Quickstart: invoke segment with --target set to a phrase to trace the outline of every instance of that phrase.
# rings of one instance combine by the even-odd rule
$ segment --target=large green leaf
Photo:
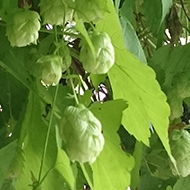
[[[22,126],[22,133],[21,135],[24,140],[22,144],[23,148],[24,158],[25,162],[23,171],[18,181],[17,186],[18,189],[31,189],[30,185],[31,185],[38,180],[39,171],[41,163],[42,158],[42,154],[44,150],[45,139],[47,132],[47,126],[43,120],[42,114],[43,112],[41,108],[39,98],[31,92],[28,99],[28,105],[26,111],[24,120]],[[74,186],[74,180],[72,177],[71,170],[69,170],[70,164],[67,157],[66,157],[58,150],[55,132],[55,120],[54,124],[51,129],[49,139],[47,146],[47,149],[42,172],[42,178],[48,171],[49,173],[46,178],[42,184],[42,188],[47,190],[51,190],[60,185],[60,189],[68,189],[69,184],[72,190]],[[64,167],[64,173],[59,173],[61,170],[62,172]],[[54,167],[58,168],[58,172]],[[52,176],[52,172],[56,174]],[[64,175],[65,179],[62,179]],[[68,185],[65,185],[67,181]]]
[[[130,173],[129,173],[134,165],[134,160],[132,156],[128,155],[121,149],[119,137],[117,131],[121,122],[122,112],[127,106],[126,102],[123,100],[114,100],[103,103],[103,104],[99,103],[95,104],[91,107],[91,110],[96,117],[101,121],[103,128],[103,132],[105,139],[105,145],[103,150],[100,154],[96,161],[92,166],[94,183],[94,190],[100,190],[104,189],[117,190],[124,189],[128,187],[130,183]]]
[[[97,29],[107,32],[111,38],[113,44],[115,48],[115,56],[116,54],[115,64],[108,73],[111,82],[113,93],[115,99],[121,98],[127,101],[129,106],[124,112],[122,122],[126,129],[138,139],[136,140],[143,141],[147,145],[149,144],[150,130],[149,132],[150,123],[152,123],[162,142],[169,154],[170,150],[168,140],[168,132],[167,132],[169,123],[168,118],[170,112],[168,104],[166,102],[166,97],[161,90],[159,85],[155,78],[156,77],[154,72],[151,68],[146,65],[142,63],[137,59],[129,52],[126,49],[123,42],[122,32],[119,23],[112,1],[109,1],[110,12],[99,25]]]
[[[116,139],[113,139],[113,141],[106,139],[106,143],[105,144],[104,149],[93,165],[92,164],[94,183],[94,189],[97,190],[107,189],[112,190],[118,190],[127,189],[130,183],[130,175],[129,171],[131,170],[134,165],[134,161],[133,158],[127,155],[118,148],[120,147],[114,143],[119,143],[119,141],[115,142]]]

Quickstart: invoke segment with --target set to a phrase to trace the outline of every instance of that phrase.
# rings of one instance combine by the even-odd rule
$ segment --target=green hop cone
[[[60,137],[63,139],[66,144],[66,150],[69,157],[72,162],[77,161],[81,163],[87,163],[85,162],[93,163],[96,159],[99,154],[102,150],[104,145],[104,138],[101,132],[102,129],[100,121],[92,114],[92,112],[83,105],[79,103],[76,107],[72,106],[67,107],[64,113],[59,130],[60,132]]]
[[[56,55],[46,55],[37,60],[38,61],[36,62],[41,64],[41,73],[40,78],[41,76],[41,81],[46,85],[57,85],[62,76],[62,58],[60,56]]]
[[[61,56],[63,61],[62,68],[62,72],[66,71],[70,66],[71,64],[71,58],[70,51],[67,45],[63,42],[59,43],[56,44],[57,49],[56,50],[56,54]]]
[[[63,25],[68,21],[72,21],[73,19],[73,11],[71,7],[72,7],[73,1],[71,0],[53,0],[55,1],[49,0],[41,0],[40,3],[40,10],[43,20],[44,24],[59,25]]]
[[[41,26],[39,21],[40,19],[40,17],[38,13],[34,11],[28,10],[21,10],[17,12],[13,17],[7,24],[6,35],[8,36],[8,40],[9,40],[12,46],[16,46],[21,47],[26,46],[32,43],[36,44],[36,42],[38,38],[39,35],[38,32],[39,31]]]
[[[83,22],[90,22],[97,23],[104,18],[106,12],[108,12],[107,1],[97,0],[76,0],[75,6],[76,12],[77,10],[77,14],[80,20],[81,18]]]
[[[172,131],[170,135],[170,145],[172,154],[176,161],[177,171],[176,170],[172,163],[170,164],[172,171],[174,175],[179,175],[183,177],[185,177],[190,174],[190,169],[189,171],[190,165],[190,135],[188,131],[184,130],[185,129],[179,130],[176,129]]]
[[[81,47],[81,51],[79,56],[80,60],[82,63],[85,70],[90,73],[95,74],[103,74],[107,73],[114,63],[115,59],[114,47],[113,46],[111,42],[111,40],[107,34],[108,33],[102,32],[93,32],[89,34],[89,36],[90,38],[94,47],[95,53],[95,57],[89,46],[85,40],[81,40],[81,44],[80,42]]]

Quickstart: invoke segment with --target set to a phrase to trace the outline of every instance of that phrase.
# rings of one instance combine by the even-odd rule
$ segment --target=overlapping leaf
[[[30,93],[28,102],[29,101],[25,116],[24,121],[22,125],[22,132],[21,136],[25,137],[23,144],[23,149],[25,161],[25,166],[19,180],[18,179],[17,188],[20,189],[30,189],[29,185],[31,185],[38,180],[39,170],[41,163],[42,155],[44,147],[46,132],[47,134],[47,125],[43,122],[42,117],[42,113],[40,104],[38,98],[32,93]],[[66,155],[59,150],[58,150],[55,132],[55,129],[52,125],[52,129],[49,138],[46,155],[43,167],[42,174],[42,178],[48,171],[49,173],[47,177],[42,184],[42,188],[48,189],[50,190],[57,187],[62,184],[66,187],[73,189],[75,184],[74,177],[72,171],[70,167],[70,163]],[[23,185],[23,178],[23,177],[25,182]]]
[[[156,72],[159,82],[166,94],[168,99],[168,102],[171,108],[171,113],[170,118],[171,122],[175,119],[181,117],[183,113],[183,109],[182,104],[183,99],[189,97],[190,95],[189,91],[190,85],[190,80],[189,73],[190,75],[189,56],[189,51],[190,45],[188,44],[184,46],[181,46],[177,47],[174,49],[170,49],[172,48],[168,45],[169,46],[164,46],[155,52],[149,63],[150,66],[153,67]]]
[[[105,139],[105,145],[103,150],[100,154],[96,161],[92,166],[94,183],[94,189],[98,190],[105,189],[116,190],[121,189],[125,189],[129,186],[130,182],[130,172],[134,164],[134,160],[132,156],[128,155],[121,149],[119,137],[117,133],[118,128],[121,122],[122,115],[122,111],[127,107],[125,100],[113,100],[100,104],[94,104],[91,108],[91,110],[96,117],[101,121],[103,128],[103,132]]]
[[[148,22],[152,31],[156,33],[159,29],[166,15],[167,15],[172,4],[172,0],[166,0],[168,1],[162,0],[154,0],[156,1],[149,0],[145,0],[144,3],[145,14]]]
[[[130,19],[133,15],[133,11],[132,7],[134,6],[134,1],[130,1],[132,0],[128,1],[125,1],[122,6],[120,13],[120,21],[122,28],[123,36],[125,45],[127,49],[139,59],[143,62],[145,63],[147,62],[146,59],[145,55],[139,40],[137,36],[136,32],[133,27],[130,21]]]

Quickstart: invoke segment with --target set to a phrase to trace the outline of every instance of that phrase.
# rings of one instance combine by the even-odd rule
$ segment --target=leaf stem
[[[55,167],[53,167],[49,169],[41,180],[41,181],[37,183],[38,184],[34,186],[32,190],[38,190],[38,189],[47,176]]]
[[[68,68],[68,74],[70,82],[73,92],[76,104],[79,104],[78,98],[74,87],[73,80],[70,73],[70,71]]]
[[[55,42],[58,42],[57,33],[57,28],[58,27],[54,26],[54,32]]]
[[[39,172],[38,183],[40,183],[42,174],[43,167],[44,163],[47,150],[48,143],[50,131],[51,129],[52,122],[54,109],[57,96],[59,87],[59,85],[56,86],[56,87],[54,96],[52,104],[52,108],[50,114],[50,119],[48,124],[48,128],[45,141],[44,148],[43,150],[41,163]]]

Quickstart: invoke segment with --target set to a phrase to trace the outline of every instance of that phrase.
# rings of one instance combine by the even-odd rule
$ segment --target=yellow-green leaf
[[[109,6],[110,12],[98,26],[98,30],[102,30],[108,33],[111,38],[113,44],[115,48],[115,56],[116,54],[115,64],[108,73],[109,78],[111,82],[113,93],[115,99],[121,98],[127,101],[129,106],[123,113],[123,118],[122,123],[129,132],[135,136],[137,140],[141,141],[147,145],[149,145],[150,129],[150,124],[151,122],[166,149],[170,154],[170,150],[168,142],[168,132],[167,132],[169,123],[168,116],[169,118],[170,110],[168,105],[166,102],[166,97],[155,78],[155,72],[151,68],[144,64],[127,51],[124,45],[121,28],[119,23],[118,18],[111,0],[109,0]]]

